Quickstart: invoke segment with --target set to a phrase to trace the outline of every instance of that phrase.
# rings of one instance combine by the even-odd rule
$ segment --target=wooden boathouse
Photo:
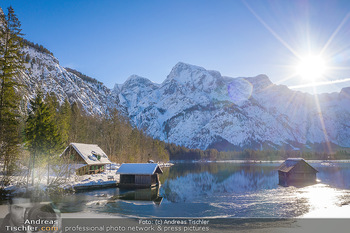
[[[120,181],[118,185],[121,188],[149,188],[154,187],[160,185],[159,174],[163,174],[163,172],[157,163],[126,163],[121,165],[116,174],[120,174]]]
[[[280,165],[278,169],[279,181],[279,185],[285,186],[294,185],[305,185],[309,184],[316,183],[316,174],[318,171],[306,162],[304,159],[300,158],[289,158],[286,160]]]
[[[75,143],[71,143],[64,151],[61,155],[61,158],[74,169],[77,175],[94,174],[100,173],[105,171],[107,165],[112,163],[111,162],[108,157],[104,152],[98,145],[92,144]]]

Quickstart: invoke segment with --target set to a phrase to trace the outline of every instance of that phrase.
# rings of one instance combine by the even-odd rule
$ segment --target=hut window
[[[97,159],[94,155],[88,155],[88,158],[94,161],[98,160]]]

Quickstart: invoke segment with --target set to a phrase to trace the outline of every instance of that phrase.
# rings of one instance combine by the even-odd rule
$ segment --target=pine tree
[[[61,152],[63,147],[61,137],[58,130],[55,119],[55,113],[50,110],[50,105],[44,102],[42,93],[39,91],[35,99],[31,100],[30,103],[32,109],[30,113],[26,122],[25,132],[26,136],[26,144],[31,154],[32,183],[34,186],[34,171],[38,164],[46,164],[48,171],[48,184],[49,182],[49,174],[50,160],[54,158],[54,156]]]
[[[19,129],[20,125],[19,120],[19,97],[16,91],[20,85],[14,80],[23,68],[23,55],[21,51],[21,35],[20,23],[14,12],[13,8],[9,6],[7,16],[0,12],[0,158],[4,163],[4,172],[6,180],[1,184],[6,185],[11,174],[14,170],[19,151],[19,144],[20,138]]]
[[[68,99],[66,99],[59,109],[58,120],[59,128],[62,141],[65,145],[68,145],[69,143],[69,134],[71,123],[71,115],[72,117],[71,107],[69,102]]]
[[[69,134],[69,142],[82,142],[82,132],[86,126],[83,123],[83,119],[82,112],[79,107],[79,106],[75,101],[71,106],[71,111],[70,126],[71,126]]]
[[[102,123],[102,130],[104,135],[104,139],[102,142],[101,146],[107,149],[106,151],[110,158],[111,159],[116,153],[117,148],[119,147],[120,139],[120,125],[118,117],[118,113],[117,110],[113,110],[109,115],[105,115],[103,118]]]

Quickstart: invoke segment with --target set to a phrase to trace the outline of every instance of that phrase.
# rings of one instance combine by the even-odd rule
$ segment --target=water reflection
[[[53,198],[52,200],[61,211],[63,213],[71,213],[88,212],[92,210],[95,206],[99,208],[105,204],[106,204],[109,199],[119,194],[121,190],[113,188],[108,188],[110,189],[93,190],[85,192],[81,192]]]
[[[315,164],[316,168],[319,172],[317,175],[317,177],[322,183],[327,184],[333,187],[343,189],[350,189],[350,164],[348,163],[332,163],[328,165],[322,164]]]
[[[259,166],[255,164],[211,164],[201,164],[201,170],[205,167],[210,168],[214,167],[217,172],[213,174],[208,171],[195,173],[197,169],[194,169],[194,173],[187,173],[186,168],[182,171],[184,175],[173,178],[169,178],[163,183],[162,190],[162,195],[169,200],[173,202],[182,202],[191,201],[200,197],[201,196],[209,196],[216,195],[220,193],[240,193],[251,192],[264,189],[271,189],[277,187],[277,180],[278,176],[276,172],[276,165]],[[181,173],[180,169],[176,169],[176,173]],[[175,177],[171,175],[172,170],[170,170],[169,177]]]
[[[258,164],[236,163],[182,163],[163,169],[164,173],[160,178],[163,184],[159,189],[128,191],[117,188],[102,190],[96,190],[67,196],[60,200],[56,200],[62,212],[83,212],[106,213],[119,216],[150,217],[322,217],[349,217],[350,209],[350,163],[329,164],[325,163],[310,163],[320,172],[317,174],[318,184],[302,187],[283,187],[278,185],[278,176],[277,169],[280,163],[264,163]]]
[[[159,188],[157,187],[151,189],[150,188],[144,189],[129,190],[126,192],[119,195],[117,195],[111,198],[111,200],[117,200],[136,201],[148,201],[152,202],[157,205],[160,205],[163,199],[163,197],[159,196]]]

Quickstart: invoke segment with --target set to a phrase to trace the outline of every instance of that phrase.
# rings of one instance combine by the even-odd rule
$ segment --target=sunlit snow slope
[[[306,148],[327,149],[327,144],[333,147],[350,147],[350,88],[344,88],[340,93],[324,94],[315,96],[291,90],[287,86],[273,84],[265,74],[247,78],[235,78],[225,77],[216,71],[210,71],[200,67],[183,63],[176,64],[162,84],[153,83],[149,79],[133,75],[123,84],[118,84],[111,90],[99,82],[91,82],[84,80],[60,66],[58,60],[50,54],[42,53],[31,47],[25,47],[24,52],[30,55],[30,59],[26,66],[26,70],[19,78],[23,84],[26,84],[24,106],[34,96],[39,88],[46,93],[54,92],[61,103],[67,98],[71,103],[77,102],[90,114],[108,114],[108,109],[117,108],[130,119],[132,124],[153,137],[164,141],[199,149],[215,148],[222,150],[239,150],[247,148],[258,149],[278,149],[283,148],[296,150]]]

